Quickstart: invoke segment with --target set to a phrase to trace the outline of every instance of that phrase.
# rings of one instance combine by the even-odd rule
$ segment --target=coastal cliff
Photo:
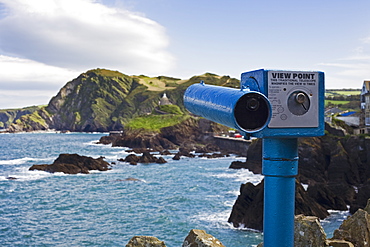
[[[209,84],[233,87],[239,87],[239,80],[225,76],[220,76],[208,73],[199,76],[195,76],[187,80],[162,76],[152,78],[143,75],[137,76],[128,76],[117,71],[113,71],[104,69],[94,69],[86,72],[69,82],[51,99],[47,106],[43,106],[27,115],[24,115],[15,121],[4,119],[9,132],[44,130],[52,129],[62,131],[93,132],[105,132],[109,131],[122,130],[124,126],[128,125],[132,119],[150,115],[158,109],[161,99],[165,93],[169,102],[179,107],[180,111],[173,112],[181,115],[186,113],[183,103],[183,94],[187,87],[202,80]],[[181,119],[173,125],[185,119]],[[4,122],[1,126],[5,126]]]
[[[322,137],[300,138],[298,147],[299,155],[299,174],[297,178],[296,203],[296,214],[313,215],[323,219],[328,215],[327,210],[340,210],[344,211],[348,210],[347,205],[350,205],[350,212],[354,213],[360,208],[364,208],[370,195],[370,140],[362,136],[347,136],[343,137],[328,134]],[[232,212],[229,219],[235,226],[243,225],[255,229],[262,230],[263,183],[256,186],[250,183],[241,185],[240,194],[234,205]],[[262,140],[258,139],[251,144],[248,150],[246,162],[236,162],[231,165],[231,168],[244,168],[260,174],[262,165]],[[302,206],[310,208],[312,211],[305,211]],[[303,189],[301,183],[306,186],[306,190]],[[312,210],[316,208],[320,210]]]

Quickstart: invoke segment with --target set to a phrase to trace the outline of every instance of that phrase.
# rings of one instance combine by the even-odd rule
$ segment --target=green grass
[[[342,95],[340,96],[355,95],[360,95],[361,91],[359,90],[326,90],[325,95],[326,96],[337,96]]]
[[[182,122],[182,121],[186,120],[189,116],[185,115],[149,115],[147,116],[142,116],[131,120],[126,126],[132,129],[144,129],[158,132],[161,128],[166,127],[172,126]]]
[[[351,101],[347,101],[333,100],[325,100],[325,106],[328,106],[330,103],[336,105],[343,105],[348,103]]]
[[[176,105],[161,105],[159,106],[159,110],[160,110],[164,112],[166,112],[170,114],[174,114],[179,115],[183,114],[183,113],[180,108]]]

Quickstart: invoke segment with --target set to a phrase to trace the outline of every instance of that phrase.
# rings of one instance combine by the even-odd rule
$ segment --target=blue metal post
[[[264,190],[264,247],[294,247],[294,226],[295,194],[295,179],[298,172],[298,149],[297,138],[263,138],[263,157],[262,172],[265,177]]]

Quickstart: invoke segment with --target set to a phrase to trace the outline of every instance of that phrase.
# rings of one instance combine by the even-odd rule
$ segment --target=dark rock
[[[349,136],[343,137],[327,135],[321,137],[303,138],[299,138],[298,146],[299,156],[299,169],[298,180],[303,183],[309,185],[308,190],[313,199],[328,209],[346,210],[344,205],[352,205],[351,213],[355,212],[359,207],[363,207],[369,197],[370,189],[366,181],[370,178],[370,140],[359,136]],[[258,139],[253,141],[248,150],[248,159],[244,162],[233,162],[230,167],[238,169],[243,168],[248,169],[255,173],[261,173],[262,163],[262,140]],[[356,188],[358,188],[358,193],[356,196]]]
[[[157,151],[160,151],[164,149],[176,149],[176,145],[175,145],[171,142],[158,134],[154,133],[143,133],[140,131],[130,131],[132,132],[127,132],[122,136],[116,139],[115,140],[112,144],[112,146],[116,146],[127,147],[133,148],[141,150],[145,149],[149,149]]]
[[[189,144],[194,143],[192,144],[199,143],[205,143],[205,140],[212,139],[213,134],[211,127],[211,123],[209,120],[205,120],[198,121],[190,117],[189,119],[178,125],[167,127],[161,129],[161,137],[166,139],[178,146],[180,146],[186,143]],[[211,131],[203,131],[200,127],[201,124],[208,125],[203,128]]]
[[[195,155],[191,153],[194,149],[194,147],[192,146],[186,145],[181,147],[180,147],[178,152],[173,158],[173,160],[180,160],[181,156],[189,157],[192,158],[196,157]]]
[[[327,210],[310,197],[308,193],[306,192],[301,184],[296,181],[296,185],[295,206],[295,215],[304,214],[302,215],[309,216],[315,216],[321,219],[322,219],[326,218],[329,214]]]
[[[346,133],[345,134],[345,130],[339,127],[333,127],[327,123],[325,121],[325,130],[330,134],[335,136],[339,136],[344,137]]]
[[[156,163],[161,164],[167,163],[167,162],[163,157],[159,157],[158,159],[157,157]]]
[[[110,166],[108,162],[104,161],[102,157],[96,159],[90,158],[92,157],[81,156],[77,154],[60,154],[58,158],[50,165],[45,164],[41,165],[34,165],[28,170],[40,170],[52,173],[58,172],[62,172],[68,174],[76,174],[81,173],[88,174],[90,170],[108,171]]]
[[[195,151],[194,149],[195,153],[208,153],[217,152],[221,151],[219,147],[212,143],[202,146],[196,146]]]
[[[263,230],[263,203],[264,191],[263,182],[262,182],[255,186],[250,183],[242,184],[240,190],[240,194],[237,199],[234,205],[230,216],[228,222],[232,223],[236,227],[244,227],[259,230]],[[321,206],[312,199],[304,189],[300,183],[296,182],[295,211],[295,215],[301,214],[309,216],[316,216],[322,219],[328,216],[329,214],[326,209]]]
[[[233,224],[235,228],[236,227],[243,227],[250,228],[262,231],[263,227],[263,198],[264,194],[263,189],[264,183],[262,182],[255,186],[251,183],[242,184],[240,188],[240,194],[237,199],[234,205],[230,216],[228,222]]]
[[[182,154],[179,153],[175,154],[175,156],[171,159],[176,160],[180,160],[181,156],[181,155]]]
[[[225,157],[225,154],[221,153],[215,153],[211,154],[202,154],[197,157],[205,157],[210,159],[211,158],[220,158]]]
[[[236,169],[243,169],[241,168],[247,169],[251,171],[256,174],[261,174],[262,172],[262,139],[257,139],[253,140],[249,147],[247,151],[247,158],[246,162],[235,161],[231,164],[229,168]]]
[[[7,180],[16,180],[18,178],[14,177],[6,177]]]
[[[138,162],[140,158],[140,157],[134,154],[131,154],[125,157],[127,158],[124,159],[119,159],[118,161],[130,163],[138,163]]]
[[[134,154],[127,155],[125,159],[119,159],[119,161],[131,163],[129,164],[133,165],[137,165],[137,163],[156,163],[163,164],[168,162],[162,157],[158,158],[157,158],[152,154],[151,153],[146,151],[146,153],[145,151],[141,157],[140,155],[140,157]]]
[[[113,135],[109,135],[107,136],[102,136],[97,143],[98,144],[102,144],[106,145],[110,144],[115,140],[117,139],[117,136]]]
[[[354,200],[356,193],[356,192],[353,186],[345,183],[338,183],[329,182],[327,185],[328,189],[335,195],[338,197],[343,199],[346,205],[350,205],[353,200]]]
[[[171,155],[172,154],[169,150],[165,150],[159,153],[162,155]]]
[[[350,206],[350,213],[352,213],[352,214],[358,210],[360,208],[365,208],[366,205],[370,196],[370,178],[367,182],[359,187],[358,188],[358,193],[357,193],[353,202]]]
[[[156,159],[157,160],[153,155],[148,152],[144,152],[142,156],[139,158],[138,163],[156,163]]]
[[[182,146],[179,148],[179,152],[181,156],[185,156],[188,157],[193,158],[196,156],[190,152],[193,152],[194,150],[194,146],[190,146],[184,145],[186,146]]]
[[[231,169],[246,169],[246,162],[238,161],[233,161],[229,167]]]
[[[182,247],[225,247],[218,239],[211,235],[206,233],[204,230],[193,229],[189,232],[188,236],[185,239],[182,245]]]
[[[345,211],[347,210],[347,205],[344,199],[339,194],[335,194],[328,186],[326,183],[315,183],[317,184],[310,185],[307,190],[309,196],[326,209],[340,210]]]
[[[137,154],[141,154],[145,152],[155,152],[155,150],[148,148],[135,148],[131,149],[125,151],[127,152],[133,152]]]

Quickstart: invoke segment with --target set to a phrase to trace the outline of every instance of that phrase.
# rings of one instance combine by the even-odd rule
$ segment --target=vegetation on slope
[[[32,113],[38,110],[44,106],[30,106],[32,107],[28,107],[16,109],[8,109],[0,110],[0,129],[4,129],[8,128],[11,124],[15,122],[20,118],[25,115],[31,114]]]
[[[150,131],[159,132],[160,129],[166,127],[172,126],[178,124],[182,122],[190,117],[189,115],[149,115],[145,116],[137,117],[131,120],[126,126],[127,128],[132,129],[142,129]]]
[[[49,103],[46,107],[38,110],[28,116],[21,119],[10,127],[9,131],[27,131],[45,129],[67,130],[74,131],[98,131],[103,132],[113,130],[121,130],[125,126],[136,128],[143,126],[147,129],[155,130],[178,123],[186,119],[186,110],[183,104],[183,94],[187,87],[194,83],[198,83],[202,80],[208,84],[227,86],[239,88],[239,80],[225,76],[219,76],[208,73],[185,80],[162,76],[152,78],[144,76],[129,76],[116,71],[112,71],[104,69],[94,69],[82,74],[73,80],[67,83]],[[159,102],[165,92],[173,106],[159,106]],[[154,109],[169,113],[169,115],[156,115]]]
[[[327,89],[325,93],[325,106],[328,107],[338,107],[342,110],[360,111],[360,96],[361,90],[359,89]]]

